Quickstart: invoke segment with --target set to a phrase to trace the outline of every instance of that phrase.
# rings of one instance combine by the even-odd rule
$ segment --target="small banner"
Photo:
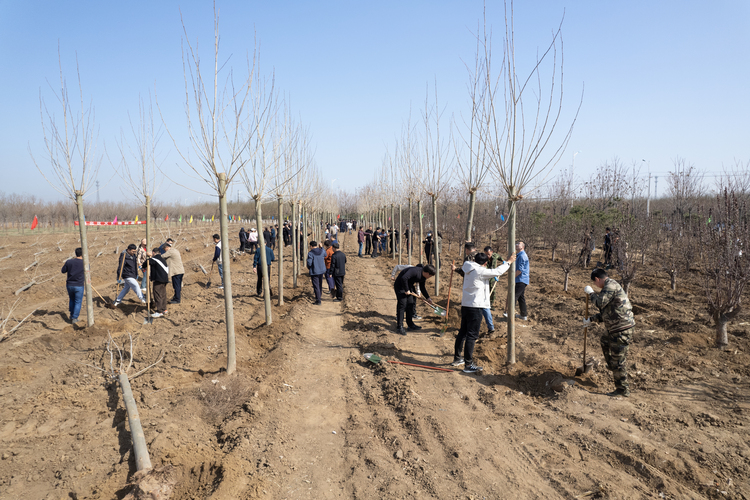
[[[138,222],[139,220],[138,215],[136,215],[135,220],[135,222]]]
[[[102,221],[85,221],[85,226],[109,226],[132,225],[139,225],[146,224],[146,221],[120,221],[116,222]],[[74,221],[74,226],[80,226],[79,221]]]
[[[34,216],[34,218],[32,222],[31,227],[32,230],[36,228],[38,225],[38,220],[37,216]]]

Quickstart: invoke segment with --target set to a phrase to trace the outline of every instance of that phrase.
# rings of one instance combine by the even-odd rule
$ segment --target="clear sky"
[[[616,156],[628,164],[645,160],[643,172],[666,173],[678,155],[711,175],[738,160],[750,161],[750,63],[750,1],[738,0],[710,2],[690,0],[613,2],[597,0],[518,0],[515,6],[516,60],[532,62],[538,49],[546,46],[564,13],[563,31],[565,64],[566,107],[573,110],[585,84],[583,105],[567,151],[558,168],[569,166],[575,151],[575,174],[586,179],[599,164]],[[387,148],[391,148],[410,112],[417,117],[424,103],[426,87],[437,81],[441,104],[455,117],[468,112],[466,63],[474,60],[476,26],[482,15],[481,1],[218,1],[220,13],[221,57],[240,70],[258,35],[264,73],[275,72],[276,86],[289,97],[292,111],[310,128],[318,162],[325,176],[350,189],[371,183]],[[59,81],[58,42],[64,71],[73,91],[77,56],[84,92],[95,108],[100,152],[106,151],[117,162],[116,136],[128,126],[128,113],[137,114],[139,96],[157,95],[169,129],[179,133],[185,128],[181,9],[189,37],[208,50],[213,42],[213,9],[210,1],[107,2],[97,1],[0,1],[0,192],[34,194],[47,200],[61,197],[42,178],[31,161],[29,147],[44,166],[39,100],[40,92],[51,107],[55,100],[50,87]],[[122,192],[106,158],[100,173],[102,199],[128,199],[128,193]],[[157,195],[168,201],[205,198],[165,181]],[[160,142],[165,169],[179,178],[179,159],[168,136]],[[499,43],[504,27],[501,1],[487,3],[488,20]],[[209,188],[194,181],[191,186],[205,192]]]

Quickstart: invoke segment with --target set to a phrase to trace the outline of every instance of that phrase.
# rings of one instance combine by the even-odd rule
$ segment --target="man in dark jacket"
[[[365,242],[366,237],[364,232],[362,226],[359,227],[358,236],[358,257],[363,257],[363,246]]]
[[[261,297],[263,291],[263,275],[262,271],[259,272],[262,263],[260,250],[255,253],[253,261],[253,272],[257,273],[256,294]],[[271,264],[275,259],[274,253],[269,246],[265,246],[266,260],[269,283],[269,294],[270,290]]]
[[[364,232],[365,236],[365,254],[371,254],[372,246],[372,241],[373,231],[371,226]]]
[[[121,277],[124,282],[123,288],[117,297],[114,306],[117,307],[128,292],[129,290],[133,290],[143,305],[146,305],[138,280],[137,248],[135,244],[130,244],[125,252],[120,255],[118,267],[121,271]]]
[[[240,229],[239,234],[240,245],[239,250],[241,252],[245,252],[248,241],[248,237],[244,227]]]
[[[397,328],[396,332],[401,335],[407,335],[403,327],[404,313],[406,316],[406,322],[409,330],[418,330],[422,328],[413,323],[413,315],[415,299],[415,295],[422,295],[431,305],[435,305],[430,298],[425,283],[426,279],[436,275],[436,271],[433,265],[428,265],[423,267],[410,267],[402,271],[395,280],[394,286],[394,290],[397,300]],[[415,288],[417,284],[422,294],[419,294]]]
[[[339,250],[339,243],[335,241],[332,245],[334,249],[334,252],[331,257],[331,262],[330,273],[333,277],[335,284],[335,296],[334,300],[339,301],[343,299],[344,282],[346,258],[345,254]]]
[[[72,324],[77,323],[84,294],[84,283],[85,279],[84,268],[82,258],[82,248],[75,248],[75,258],[67,260],[61,270],[63,274],[67,273],[66,283],[66,287],[69,297],[69,317]]]
[[[306,263],[308,268],[314,292],[315,300],[314,305],[321,305],[322,287],[323,278],[326,272],[325,258],[326,254],[323,248],[319,247],[317,242],[311,241],[309,244],[309,250]]]
[[[593,304],[601,311],[590,318],[584,318],[584,327],[588,326],[592,321],[603,322],[606,329],[600,340],[605,361],[609,370],[613,372],[615,386],[616,390],[607,395],[629,397],[629,386],[627,378],[626,363],[627,354],[634,330],[635,323],[631,305],[626,293],[617,282],[609,278],[605,270],[598,268],[591,273],[591,278],[595,285],[601,288],[600,293],[596,294],[591,286],[585,287],[584,292],[588,294]]]
[[[144,264],[144,269],[148,269],[150,273],[149,277],[152,284],[152,288],[154,297],[154,311],[151,316],[155,318],[161,317],[166,313],[167,303],[167,292],[166,288],[169,281],[169,271],[168,266],[157,247],[152,250],[151,256]]]

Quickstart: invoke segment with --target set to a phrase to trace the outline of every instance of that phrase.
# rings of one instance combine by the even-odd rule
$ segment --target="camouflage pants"
[[[603,334],[600,341],[605,361],[609,370],[613,372],[613,375],[616,389],[628,390],[629,385],[627,377],[626,362],[627,355],[633,332],[633,327],[628,329],[614,334],[607,333]]]

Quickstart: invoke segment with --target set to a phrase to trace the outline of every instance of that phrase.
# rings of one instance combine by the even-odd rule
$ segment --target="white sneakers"
[[[158,318],[163,316],[163,314],[158,312],[155,312],[151,314],[152,319],[153,318]]]

